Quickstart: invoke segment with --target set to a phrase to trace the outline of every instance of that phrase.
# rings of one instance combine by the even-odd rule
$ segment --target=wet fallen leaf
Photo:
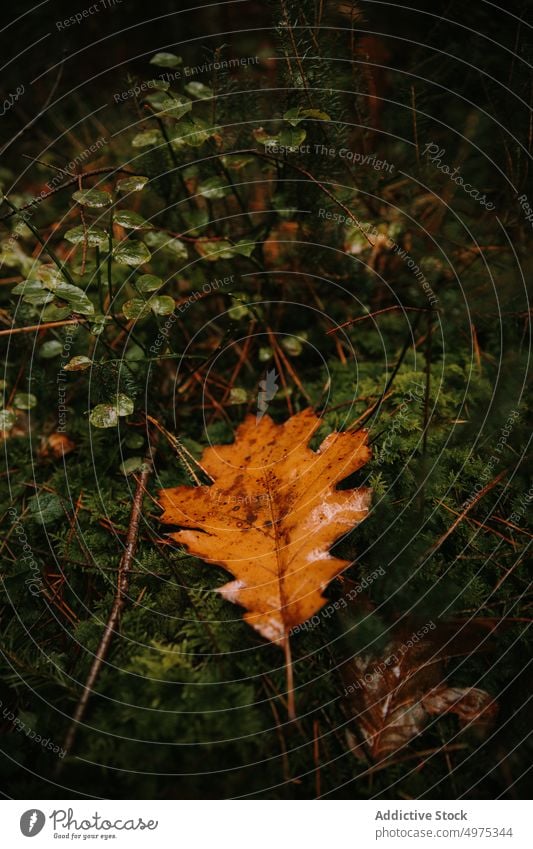
[[[349,562],[332,556],[329,552],[331,545],[367,516],[371,495],[370,488],[337,491],[335,485],[367,462],[370,456],[366,431],[331,433],[314,452],[307,445],[322,421],[308,408],[278,426],[268,415],[258,418],[249,415],[237,431],[235,443],[213,446],[204,450],[200,465],[213,481],[212,486],[181,486],[160,491],[159,500],[164,511],[161,522],[180,527],[170,535],[191,553],[211,563],[221,565],[236,578],[219,589],[223,597],[246,608],[245,620],[268,640],[281,645],[286,642],[290,630],[316,613],[326,601],[322,593],[329,582],[348,566]]]
[[[491,726],[497,714],[498,708],[496,701],[484,690],[474,687],[451,687],[445,679],[444,662],[452,656],[459,656],[489,648],[484,639],[495,625],[489,621],[474,621],[467,623],[452,623],[436,626],[432,623],[396,635],[379,658],[359,655],[346,662],[341,669],[344,685],[344,710],[358,731],[357,735],[348,730],[347,739],[354,755],[361,759],[367,756],[374,761],[390,756],[409,743],[422,732],[432,717],[451,712],[458,716],[462,725],[469,725],[482,732]]]

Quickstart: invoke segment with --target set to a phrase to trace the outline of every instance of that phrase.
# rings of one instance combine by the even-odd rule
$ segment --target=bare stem
[[[112,639],[118,628],[121,613],[126,602],[132,563],[137,547],[143,500],[148,479],[152,469],[152,458],[149,450],[145,459],[142,471],[138,479],[132,506],[124,551],[118,568],[117,585],[113,604],[80,698],[78,702],[65,738],[63,746],[66,756],[70,753],[73,747],[79,727],[85,715],[90,697],[107,656]],[[61,768],[62,762],[58,766],[58,773]]]
[[[296,717],[294,689],[294,680],[292,658],[290,643],[290,637],[287,632],[284,638],[284,647],[286,671],[287,691],[287,703],[288,717],[290,721],[294,721]]]

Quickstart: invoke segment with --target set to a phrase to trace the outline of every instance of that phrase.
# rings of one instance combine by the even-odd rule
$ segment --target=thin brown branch
[[[74,175],[64,183],[42,194],[23,206],[18,208],[13,208],[11,212],[1,217],[0,221],[4,221],[17,214],[37,205],[52,195],[78,182],[80,175]],[[103,168],[93,169],[81,173],[81,177],[84,178],[107,173],[125,173],[131,176],[140,176],[129,170],[124,168],[108,167],[101,167]]]
[[[463,511],[459,514],[457,518],[443,535],[437,541],[434,545],[429,548],[425,555],[423,555],[422,560],[424,562],[437,551],[446,540],[450,536],[478,502],[502,480],[508,472],[508,469],[504,469],[480,491],[476,495]]]
[[[132,564],[137,548],[144,493],[152,468],[152,457],[149,449],[146,456],[142,471],[138,479],[132,506],[125,547],[118,568],[117,585],[112,607],[80,698],[78,702],[64,740],[63,749],[67,755],[71,752],[74,745],[79,727],[85,715],[89,700],[107,656],[113,637],[117,631],[122,611],[126,603]]]
[[[381,309],[347,321],[342,324],[327,331],[327,335],[338,332],[341,329],[384,313],[401,310],[402,311],[425,312],[434,311],[430,308],[419,308],[397,305]]]
[[[87,321],[86,319],[77,318],[73,319],[67,319],[39,324],[20,327],[10,328],[9,329],[0,331],[0,337],[5,336],[22,333],[45,330],[50,328],[74,324],[78,324]]]
[[[287,690],[287,708],[289,721],[293,721],[296,720],[296,715],[294,689],[294,676],[289,634],[286,634],[284,639],[283,648],[284,648],[286,672]]]

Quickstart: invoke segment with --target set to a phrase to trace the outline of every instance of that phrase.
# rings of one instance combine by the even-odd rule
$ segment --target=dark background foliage
[[[64,168],[103,135],[108,142],[83,162],[83,168],[126,168],[151,180],[123,205],[152,222],[152,236],[190,235],[172,250],[145,236],[152,258],[140,270],[107,260],[108,245],[88,249],[86,266],[64,234],[82,221],[70,189],[58,191],[37,207],[30,221],[100,314],[114,314],[103,330],[91,317],[75,333],[67,326],[0,336],[6,409],[17,419],[3,441],[0,635],[3,661],[0,676],[0,704],[28,727],[61,746],[110,609],[136,482],[120,465],[141,456],[154,432],[147,413],[197,458],[207,443],[228,442],[247,411],[255,415],[258,385],[268,367],[284,372],[286,382],[268,409],[278,422],[311,404],[325,413],[322,435],[361,419],[370,430],[374,459],[348,483],[372,485],[375,505],[368,521],[338,544],[338,553],[353,562],[345,577],[355,580],[384,570],[355,604],[292,637],[298,723],[286,724],[284,655],[242,623],[240,611],[213,592],[228,576],[167,544],[158,523],[157,488],[192,483],[182,454],[159,432],[126,609],[72,752],[62,763],[0,715],[2,792],[9,797],[213,798],[247,796],[265,798],[484,798],[524,796],[530,754],[531,710],[527,696],[531,609],[528,515],[528,399],[524,393],[531,342],[526,284],[531,272],[531,229],[517,196],[531,197],[531,29],[524,22],[532,4],[516,2],[499,11],[492,3],[359,3],[230,3],[187,11],[166,0],[150,5],[125,1],[62,31],[55,24],[78,11],[64,0],[18,9],[0,89],[3,100],[23,82],[25,95],[2,118],[1,183],[8,201],[20,209],[52,179],[49,165]],[[380,768],[352,754],[345,730],[358,728],[342,697],[341,663],[356,654],[382,652],[394,625],[479,618],[501,623],[487,651],[468,651],[445,665],[450,682],[487,689],[501,704],[497,724],[485,739],[460,732],[455,718],[447,714]],[[216,93],[192,107],[201,144],[173,143],[182,125],[166,114],[158,121],[142,99],[116,100],[115,95],[166,70],[148,63],[158,50],[181,55],[184,68],[228,57],[259,57],[236,71],[193,75]],[[42,309],[11,290],[29,276],[33,260],[52,267],[35,234],[15,217],[2,219],[1,328],[34,326]],[[284,113],[310,105],[328,120],[305,120],[306,144],[354,151],[392,164],[390,172],[348,162],[337,155],[268,154],[256,131],[296,139]],[[137,296],[140,273],[160,276],[166,296],[187,304],[168,336],[167,360],[149,355],[168,316],[154,312],[125,332],[124,305]],[[118,391],[132,400],[135,411],[113,428],[95,428],[88,422],[91,407],[114,402]],[[432,142],[493,207],[492,211],[463,193],[422,151]],[[58,430],[58,373],[66,384],[70,454],[54,454],[49,437]],[[332,217],[344,214],[339,202],[383,240],[372,251],[360,233]],[[212,262],[201,254],[199,238],[230,241],[227,254]],[[93,360],[90,371],[65,373],[58,368],[65,352]],[[405,248],[432,288],[434,304],[392,244]],[[209,178],[230,186],[221,198],[197,194]],[[203,285],[226,277],[233,283],[186,303]],[[120,175],[110,174],[83,185],[111,191]],[[159,131],[158,143],[132,148],[137,133]],[[451,525],[482,487],[488,489],[449,535]],[[114,230],[117,239],[141,242],[146,234]],[[232,151],[255,150],[237,171]],[[327,589],[332,600],[344,597],[342,579]],[[363,319],[333,335],[328,330],[351,319]],[[31,594],[28,579],[37,575],[41,592]],[[19,254],[5,247],[13,233]],[[171,87],[183,96],[183,79]]]

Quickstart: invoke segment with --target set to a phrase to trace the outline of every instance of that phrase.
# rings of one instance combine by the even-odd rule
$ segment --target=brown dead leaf
[[[182,528],[170,535],[192,554],[223,567],[235,576],[234,580],[220,588],[219,592],[227,599],[246,608],[245,620],[267,639],[281,645],[287,641],[289,631],[316,613],[325,602],[322,590],[350,564],[328,553],[332,544],[367,516],[371,495],[369,488],[338,491],[334,485],[367,463],[370,456],[366,431],[331,433],[315,452],[307,444],[322,422],[309,408],[277,426],[267,414],[260,419],[250,415],[238,429],[234,444],[208,447],[203,454],[199,465],[214,481],[213,486],[181,487],[162,490],[159,496],[164,513],[160,521]]]
[[[447,713],[455,713],[463,725],[470,725],[482,732],[491,726],[497,714],[497,703],[483,690],[471,687],[452,687],[445,681],[444,661],[452,656],[469,654],[472,640],[479,640],[482,632],[487,630],[482,622],[460,628],[456,625],[457,639],[452,637],[449,623],[434,629],[422,628],[390,643],[381,657],[355,656],[341,668],[345,687],[345,712],[355,723],[362,745],[358,744],[355,736],[349,731],[348,743],[358,759],[367,755],[374,761],[390,756],[421,733],[431,717]]]
[[[60,432],[54,432],[43,438],[40,451],[40,456],[47,458],[60,459],[67,454],[71,453],[76,447],[75,443],[65,434]]]

